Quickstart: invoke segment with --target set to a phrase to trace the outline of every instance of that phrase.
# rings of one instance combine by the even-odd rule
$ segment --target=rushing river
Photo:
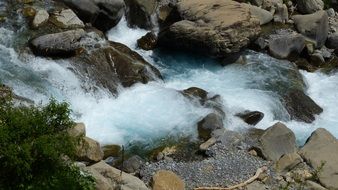
[[[256,127],[265,129],[278,121],[282,121],[296,133],[299,142],[303,142],[315,128],[322,127],[327,129],[338,138],[338,74],[325,75],[319,72],[315,73],[301,72],[307,86],[306,91],[325,111],[317,117],[315,123],[307,124],[290,120],[288,114],[280,101],[279,93],[294,82],[285,74],[294,69],[292,65],[285,61],[277,60],[265,54],[252,52],[246,52],[245,57],[247,64],[233,64],[223,67],[213,60],[205,57],[174,52],[152,51],[147,52],[136,48],[136,40],[148,31],[128,28],[124,19],[119,25],[107,33],[109,39],[123,43],[137,51],[162,72],[165,81],[155,81],[148,84],[136,84],[130,88],[120,89],[118,97],[113,97],[104,88],[93,91],[84,90],[95,86],[89,81],[82,81],[72,72],[71,65],[65,60],[54,60],[29,56],[19,57],[12,46],[15,36],[13,32],[4,28],[0,28],[0,82],[12,87],[16,94],[33,100],[37,103],[45,103],[52,97],[69,103],[72,109],[75,120],[86,123],[87,129],[87,135],[97,140],[103,144],[117,143],[124,144],[140,141],[150,143],[154,140],[168,136],[196,136],[196,129],[194,125],[211,111],[191,102],[182,96],[177,90],[181,90],[191,87],[200,87],[214,94],[218,94],[222,96],[227,119],[225,125],[229,129],[241,129],[250,127],[233,115],[244,110],[259,111],[264,113],[265,117]]]

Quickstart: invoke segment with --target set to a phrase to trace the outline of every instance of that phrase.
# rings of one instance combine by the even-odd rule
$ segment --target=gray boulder
[[[274,22],[283,23],[287,23],[289,18],[288,9],[286,5],[284,4],[279,3],[275,5],[276,9],[274,16],[273,15]]]
[[[311,134],[305,145],[301,149],[299,153],[307,163],[311,165],[315,170],[319,170],[318,175],[319,182],[324,186],[329,189],[338,190],[338,142],[336,138],[330,133],[326,129],[320,128]]]
[[[272,13],[261,8],[256,6],[250,5],[250,9],[251,15],[255,17],[260,21],[260,25],[263,25],[269,23],[273,18],[273,17]]]
[[[305,39],[302,35],[292,31],[283,30],[278,33],[274,35],[271,35],[268,43],[269,51],[274,57],[283,59],[287,58],[293,53],[300,54],[304,48],[305,46]]]
[[[283,98],[285,106],[286,109],[291,117],[291,119],[293,119],[309,123],[313,122],[315,119],[315,115],[317,115],[323,112],[323,109],[314,102],[310,97],[306,95],[303,91],[295,89],[290,89]]]
[[[74,55],[79,48],[81,47],[80,42],[81,38],[87,33],[82,29],[78,29],[76,30],[72,30],[64,32],[44,35],[31,40],[30,43],[31,48],[36,55],[45,56],[55,56],[66,57]]]
[[[304,15],[297,15],[293,16],[293,19],[295,23],[295,25],[298,31],[305,36],[310,40],[314,42],[317,48],[319,48],[323,46],[327,40],[329,28],[328,17],[326,11],[319,11],[317,12],[312,14]]]
[[[314,13],[320,10],[323,10],[324,6],[324,2],[321,0],[297,0],[297,7],[300,12],[304,14],[309,14]]]
[[[277,123],[267,129],[266,129],[262,136],[260,137],[259,142],[261,147],[262,155],[268,160],[277,161],[285,154],[293,153],[297,151],[296,140],[294,133],[282,123]]]
[[[49,17],[49,13],[45,10],[38,10],[40,11],[36,11],[38,12],[36,13],[32,22],[32,26],[33,28],[37,28],[39,27],[48,21]]]
[[[95,27],[103,31],[107,31],[116,25],[120,20],[124,14],[124,9],[125,5],[123,0],[62,0],[63,2],[74,10],[80,18],[82,20],[85,22],[90,23]]]
[[[123,165],[123,171],[127,172],[128,173],[135,173],[139,171],[142,166],[145,162],[140,156],[135,155],[128,159],[124,161],[122,165]]]
[[[127,8],[127,12],[126,17],[129,24],[133,27],[137,27],[147,29],[151,29],[153,26],[152,19],[152,15],[157,12],[156,11],[157,5],[157,1],[155,0],[125,0],[125,1]]]
[[[338,51],[338,32],[332,34],[331,33],[328,37],[326,44],[327,47],[330,48],[335,49],[333,50]]]

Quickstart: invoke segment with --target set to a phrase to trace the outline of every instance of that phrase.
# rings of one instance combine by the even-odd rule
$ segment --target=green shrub
[[[93,178],[80,171],[77,167],[72,166],[72,159],[74,155],[77,139],[70,137],[66,130],[74,126],[74,122],[70,119],[70,110],[68,104],[64,103],[58,103],[52,99],[49,104],[43,107],[15,107],[7,97],[0,97],[0,189],[32,189],[36,190],[43,189],[68,189],[72,190],[83,189],[93,189]]]

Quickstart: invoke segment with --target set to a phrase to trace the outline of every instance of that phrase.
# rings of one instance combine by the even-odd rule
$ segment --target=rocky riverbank
[[[125,16],[129,26],[147,29],[149,33],[137,41],[139,47],[146,51],[164,49],[204,55],[216,59],[221,65],[236,64],[249,64],[243,52],[249,49],[267,54],[277,59],[284,59],[286,65],[277,71],[287,79],[267,83],[263,91],[274,91],[291,120],[307,123],[312,123],[325,110],[306,94],[306,85],[299,70],[312,72],[320,70],[326,73],[333,73],[337,71],[338,63],[336,54],[338,49],[338,18],[336,1],[308,0],[283,1],[279,0],[206,0],[202,1],[190,0],[167,1],[163,0],[108,0],[68,0],[56,1],[22,0],[17,4],[10,2],[4,3],[4,9],[0,9],[0,24],[18,33],[14,48],[23,60],[30,55],[52,60],[62,60],[70,63],[68,69],[84,82],[81,86],[87,91],[95,91],[99,88],[105,89],[114,97],[119,97],[120,89],[132,87],[139,83],[147,84],[153,81],[160,81],[164,78],[157,67],[137,51],[121,43],[109,41],[106,32],[117,25],[121,19]],[[83,139],[76,149],[77,160],[76,165],[93,176],[98,190],[118,189],[137,190],[202,189],[228,187],[240,184],[239,189],[306,189],[313,190],[338,189],[338,141],[327,129],[319,128],[313,132],[304,145],[297,144],[296,135],[282,122],[277,122],[265,130],[254,128],[264,117],[264,113],[256,110],[247,110],[233,115],[248,125],[238,130],[231,130],[222,96],[197,87],[191,87],[184,90],[176,90],[179,97],[210,112],[194,124],[197,138],[189,139],[189,143],[180,139],[142,150],[148,154],[139,155],[131,149],[124,150],[120,145],[110,144],[101,146],[97,141],[86,136],[85,124],[78,123],[68,134]],[[14,96],[21,105],[35,104],[26,97]],[[0,95],[12,93],[8,87],[0,86]],[[87,85],[88,78],[93,84]]]

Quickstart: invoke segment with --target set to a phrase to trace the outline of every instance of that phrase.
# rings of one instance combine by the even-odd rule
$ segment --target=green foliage
[[[0,189],[32,189],[36,190],[43,189],[68,189],[72,190],[83,189],[88,190],[93,189],[93,178],[82,172],[76,167],[71,164],[71,160],[74,156],[77,139],[69,136],[66,130],[74,126],[74,124],[70,117],[70,110],[68,104],[64,103],[58,103],[52,99],[49,104],[43,107],[15,107],[7,97],[0,97]]]

